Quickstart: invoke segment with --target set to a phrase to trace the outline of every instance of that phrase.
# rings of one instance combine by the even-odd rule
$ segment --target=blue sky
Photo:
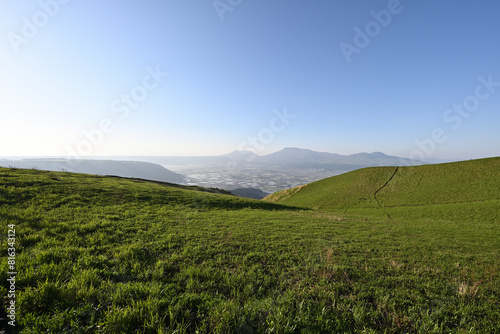
[[[224,154],[241,148],[265,154],[287,147],[298,147],[344,154],[379,151],[405,157],[423,158],[466,159],[500,155],[500,3],[464,1],[348,1],[222,0],[70,1],[66,0],[14,1],[0,0],[0,156],[171,155],[203,155]]]

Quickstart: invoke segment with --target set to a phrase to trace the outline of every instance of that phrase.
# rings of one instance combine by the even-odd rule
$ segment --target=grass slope
[[[43,171],[0,169],[0,225],[5,236],[9,224],[16,224],[16,330],[21,333],[384,333],[494,333],[498,327],[500,287],[498,272],[500,266],[498,221],[491,221],[487,210],[472,223],[441,219],[436,225],[431,211],[425,220],[400,220],[396,223],[385,216],[366,216],[307,210],[201,191],[156,182]],[[1,296],[7,294],[7,256],[1,256],[0,263]],[[371,191],[391,177],[392,169],[372,169],[379,183],[369,184]],[[4,318],[8,299],[3,297],[0,318]],[[7,254],[7,242],[1,242],[0,253]],[[489,202],[478,202],[487,207]]]
[[[429,214],[434,218],[441,216],[451,215],[457,218],[457,209],[462,208],[465,214],[469,216],[478,215],[500,221],[500,157],[461,162],[411,167],[375,167],[362,169],[272,194],[266,197],[266,201],[310,208],[354,212],[367,212],[374,211],[366,209],[378,209],[388,214],[392,213],[397,215],[406,212],[413,212],[417,215],[424,216],[434,209],[436,214]]]

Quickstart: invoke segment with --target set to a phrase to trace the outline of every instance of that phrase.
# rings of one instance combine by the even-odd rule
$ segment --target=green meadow
[[[38,333],[497,333],[500,326],[500,157],[458,163],[412,167],[384,167],[363,169],[270,195],[263,201],[244,199],[207,189],[140,180],[46,171],[0,168],[0,221],[2,232],[0,271],[2,303],[0,318],[6,319],[9,297],[8,229],[15,224],[15,325],[15,329],[2,320],[6,332]]]

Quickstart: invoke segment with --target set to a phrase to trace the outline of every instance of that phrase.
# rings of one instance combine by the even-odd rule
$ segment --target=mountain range
[[[174,157],[127,157],[139,160],[152,162],[167,166],[198,165],[212,166],[217,165],[248,165],[252,166],[265,165],[272,165],[285,167],[302,168],[319,168],[333,170],[352,170],[364,167],[377,166],[390,166],[419,165],[426,164],[426,162],[394,156],[387,155],[381,152],[367,153],[361,153],[350,155],[342,155],[334,153],[323,152],[319,152],[307,149],[289,147],[270,154],[260,156],[250,151],[235,151],[228,154],[216,156]]]
[[[237,151],[226,156],[232,159],[237,159],[243,157],[249,162],[268,164],[276,164],[300,167],[300,166],[309,167],[313,166],[320,167],[325,167],[334,165],[351,166],[366,166],[405,165],[421,165],[425,162],[387,155],[381,152],[367,153],[361,153],[350,155],[342,155],[334,153],[320,152],[307,149],[293,148],[285,148],[283,150],[263,156],[258,156],[252,153]]]

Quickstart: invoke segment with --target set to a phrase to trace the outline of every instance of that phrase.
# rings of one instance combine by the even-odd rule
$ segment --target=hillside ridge
[[[294,188],[274,193],[263,199],[267,201],[313,208],[334,209],[341,210],[353,208],[380,208],[408,206],[468,203],[500,199],[500,157],[432,165],[388,167],[369,167],[314,182]]]
[[[26,169],[36,169],[50,171],[62,171],[98,175],[114,175],[124,177],[128,177],[175,183],[183,183],[186,178],[184,175],[174,172],[158,164],[150,162],[118,160],[100,159],[22,159],[20,160],[0,160],[0,167],[10,167]]]

